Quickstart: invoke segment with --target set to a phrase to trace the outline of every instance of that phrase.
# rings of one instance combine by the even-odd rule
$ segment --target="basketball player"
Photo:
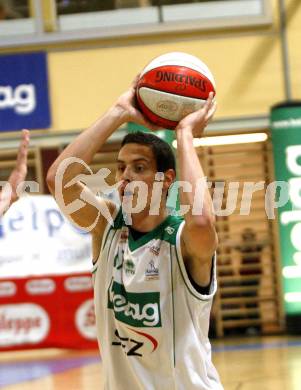
[[[22,137],[19,148],[17,158],[16,165],[9,178],[6,184],[0,193],[0,215],[1,217],[4,213],[11,205],[14,202],[18,199],[18,195],[17,190],[19,185],[25,180],[27,172],[27,159],[28,149],[30,134],[28,130],[22,130]]]
[[[176,131],[179,166],[179,180],[189,182],[193,192],[181,192],[181,205],[191,206],[183,218],[168,215],[166,204],[167,193],[175,179],[175,159],[170,146],[152,133],[136,133],[126,135],[118,154],[116,180],[120,184],[119,189],[122,206],[118,207],[109,201],[101,199],[91,202],[79,210],[73,209],[72,220],[81,227],[94,226],[92,230],[94,264],[93,273],[97,334],[103,360],[106,390],[169,390],[178,389],[221,390],[222,386],[217,373],[211,361],[211,348],[208,339],[209,316],[213,297],[216,290],[215,252],[217,244],[217,239],[210,195],[203,179],[203,209],[196,216],[192,211],[194,192],[198,181],[205,177],[193,144],[193,132],[202,132],[216,110],[211,94],[204,107],[200,110],[185,117],[178,125]],[[67,147],[50,168],[47,179],[51,192],[55,194],[55,178],[61,163],[67,158],[76,157],[88,164],[113,132],[126,122],[134,122],[155,129],[134,106],[135,84],[118,99],[111,109]],[[74,183],[74,179],[84,171],[82,164],[74,163],[66,168],[62,183],[64,202],[68,204],[83,198],[88,199],[89,190],[80,182]],[[139,193],[131,185],[138,181],[145,183],[144,209],[131,214],[129,223],[128,213],[123,210],[129,196],[135,208],[139,201]],[[97,218],[100,210],[109,210],[115,222],[111,225],[104,217]],[[162,195],[156,205],[152,204],[156,187],[162,186]],[[157,208],[157,212],[150,212]]]

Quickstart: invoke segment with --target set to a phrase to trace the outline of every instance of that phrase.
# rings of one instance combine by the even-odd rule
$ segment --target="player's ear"
[[[164,186],[166,189],[167,190],[172,184],[175,180],[176,176],[175,170],[173,169],[168,169],[168,170],[164,172]]]

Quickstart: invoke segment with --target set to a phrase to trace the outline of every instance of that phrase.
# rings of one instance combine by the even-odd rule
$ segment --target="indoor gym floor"
[[[230,338],[222,340],[212,340],[213,359],[221,377],[225,390],[301,390],[301,337],[274,337]],[[10,390],[102,390],[102,365],[97,350],[83,352],[57,349],[46,349],[44,350],[37,350],[0,353],[0,388]]]

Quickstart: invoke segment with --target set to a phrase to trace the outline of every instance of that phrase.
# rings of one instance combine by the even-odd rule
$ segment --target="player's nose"
[[[127,186],[130,182],[129,180],[121,180],[121,183],[119,187],[119,192],[123,195]]]
[[[131,168],[127,166],[123,171],[121,175],[121,180],[129,182],[132,180],[133,180]]]

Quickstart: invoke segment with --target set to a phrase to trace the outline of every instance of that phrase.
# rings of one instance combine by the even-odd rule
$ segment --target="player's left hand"
[[[180,121],[175,129],[177,133],[183,131],[191,131],[193,135],[198,137],[202,136],[204,130],[210,121],[213,117],[217,107],[217,105],[213,92],[210,92],[209,96],[206,102],[202,108],[186,116]]]

